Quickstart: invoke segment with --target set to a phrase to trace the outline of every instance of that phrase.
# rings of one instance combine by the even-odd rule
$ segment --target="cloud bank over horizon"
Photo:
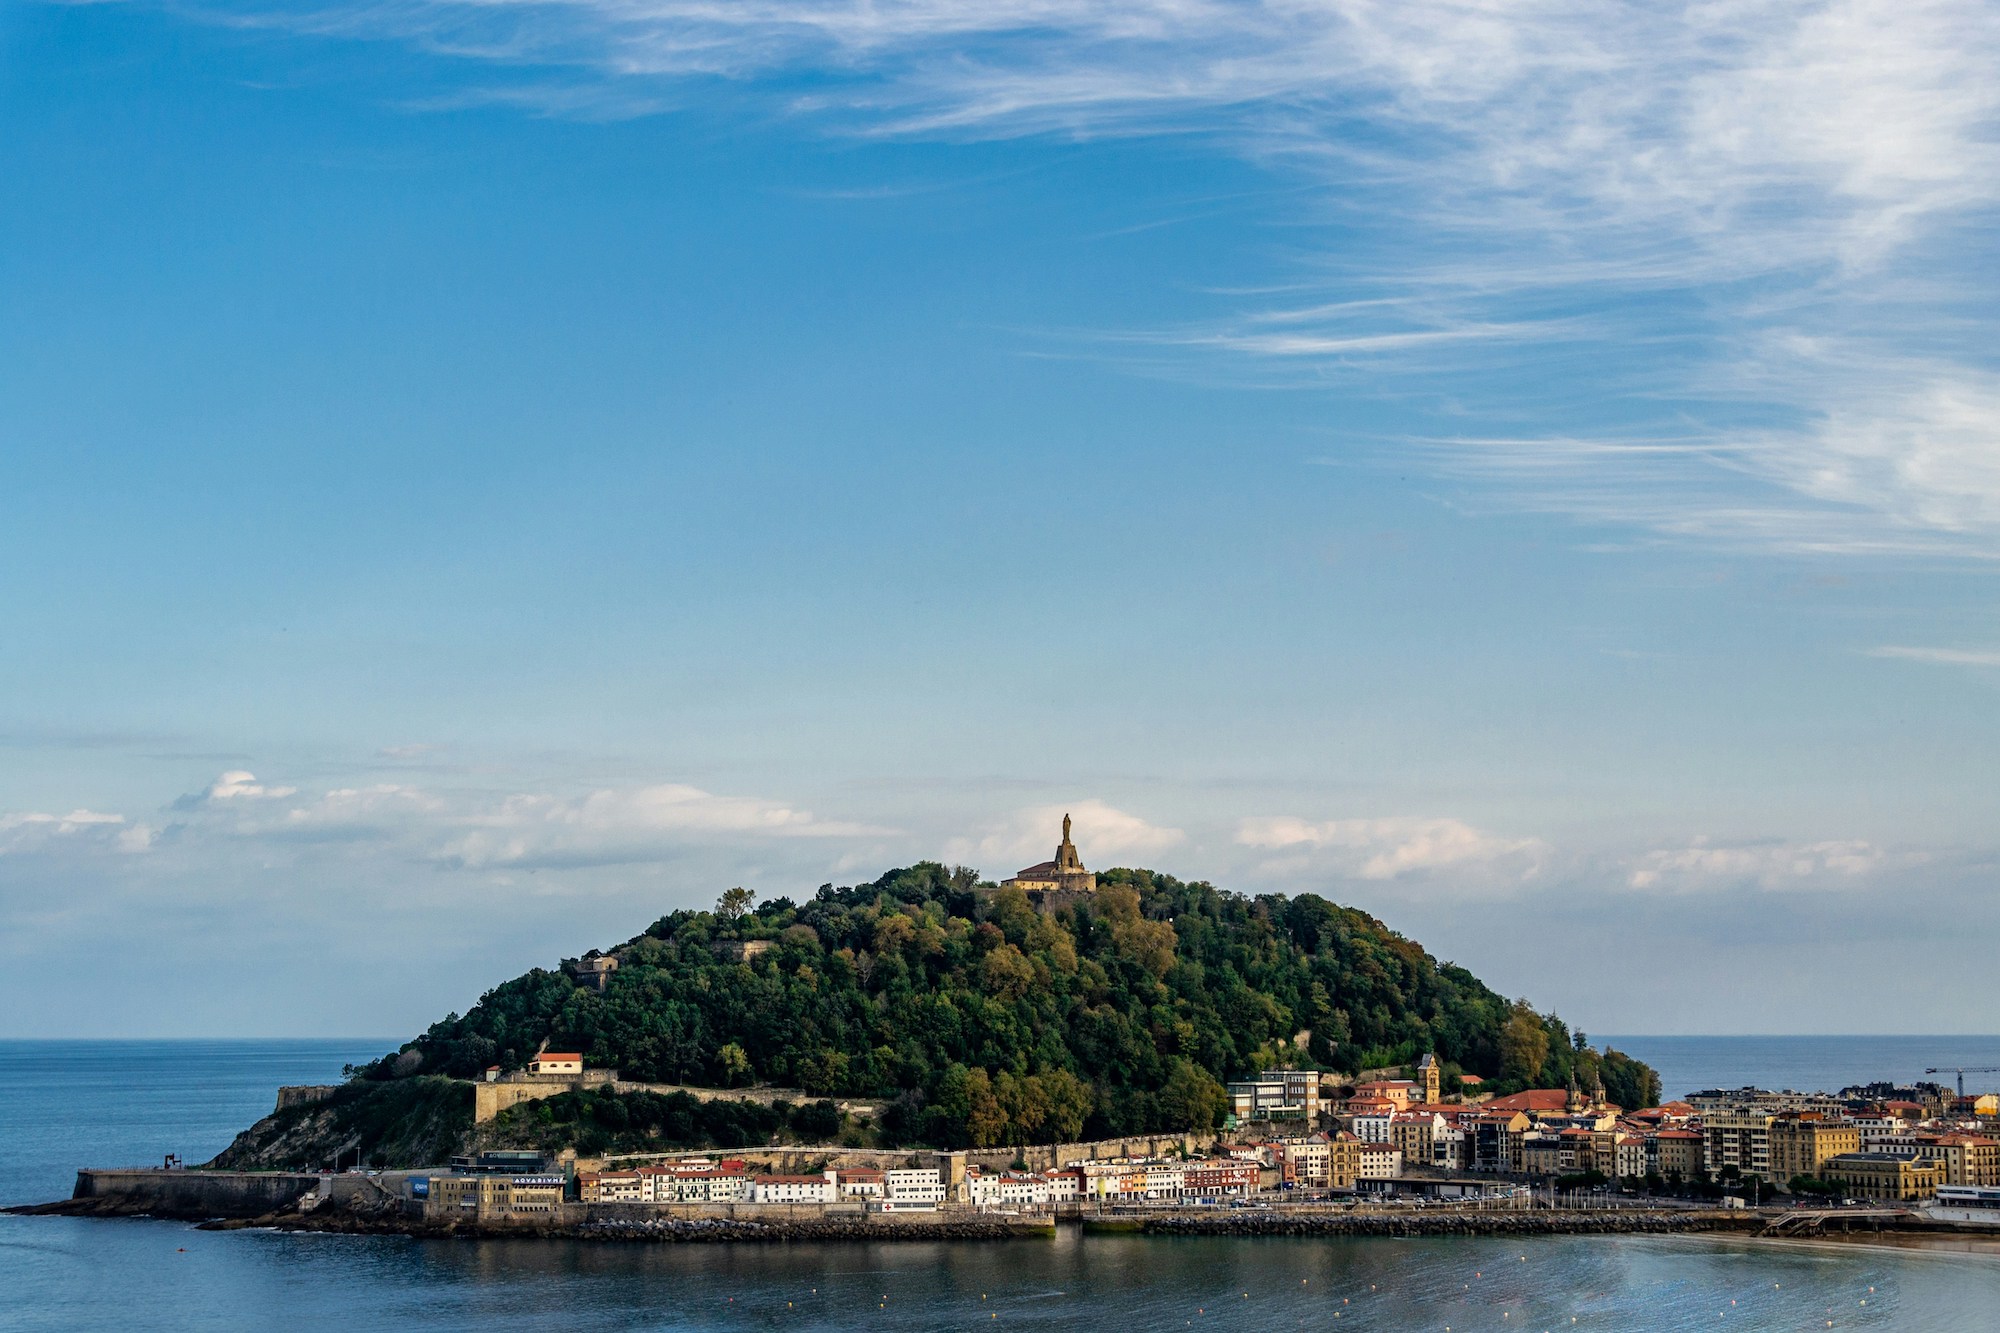
[[[1958,849],[1883,848],[1861,839],[1796,842],[1694,838],[1672,845],[1589,846],[1487,831],[1457,818],[1425,816],[1302,819],[1292,815],[1220,818],[1215,810],[1170,827],[1092,796],[1024,806],[967,834],[820,817],[779,800],[712,793],[678,782],[553,794],[438,783],[315,787],[229,770],[200,790],[138,815],[92,812],[0,814],[0,923],[17,967],[34,955],[114,945],[143,949],[143,936],[202,931],[200,922],[249,917],[261,950],[282,958],[302,950],[335,958],[406,931],[431,933],[440,914],[456,923],[439,943],[471,982],[491,984],[507,966],[543,965],[627,937],[667,910],[705,906],[729,883],[801,900],[821,881],[862,882],[914,860],[970,861],[991,881],[1049,853],[1064,813],[1074,816],[1077,844],[1092,868],[1143,867],[1244,892],[1314,893],[1369,910],[1449,959],[1473,942],[1539,937],[1551,915],[1584,924],[1607,908],[1656,920],[1662,938],[1698,947],[1697,923],[1757,941],[1799,919],[1880,919],[1915,874],[1936,884],[1928,898],[1956,921],[1978,921],[1990,906],[1975,888],[1995,857]],[[1535,963],[1479,967],[1497,983],[1575,1008],[1577,998]],[[243,947],[237,934],[181,950],[187,964],[205,971]],[[1593,1008],[1626,1028],[1645,1027],[1638,1009],[1600,997]],[[369,1018],[325,1029],[350,1032],[393,1020],[394,1006],[368,1005]],[[72,886],[58,907],[34,889],[54,879]]]

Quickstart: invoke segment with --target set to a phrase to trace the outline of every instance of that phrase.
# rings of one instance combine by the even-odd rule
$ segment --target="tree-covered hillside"
[[[1452,1072],[1479,1073],[1495,1092],[1603,1078],[1610,1100],[1632,1108],[1658,1100],[1652,1070],[1613,1052],[1601,1056],[1557,1019],[1502,996],[1361,912],[1310,895],[1245,897],[1147,871],[1108,871],[1093,902],[1044,917],[1016,890],[978,889],[975,874],[926,862],[853,888],[823,887],[803,905],[780,898],[750,910],[748,894],[731,893],[712,911],[673,913],[613,952],[620,963],[603,994],[578,982],[575,964],[516,977],[359,1074],[368,1080],[442,1074],[473,1078],[491,1064],[515,1070],[542,1048],[582,1050],[593,1067],[617,1067],[628,1080],[725,1086],[762,1082],[797,1087],[812,1095],[893,1099],[876,1130],[887,1140],[952,1146],[1063,1140],[1212,1125],[1227,1108],[1219,1083],[1279,1063],[1347,1071],[1403,1065],[1434,1049]],[[736,962],[728,942],[771,940],[772,948]]]

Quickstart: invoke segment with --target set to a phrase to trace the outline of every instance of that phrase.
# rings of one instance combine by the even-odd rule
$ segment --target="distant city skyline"
[[[1968,989],[1999,948],[2000,380],[1990,230],[2000,198],[2000,30],[1970,1],[1753,6],[1106,4],[520,3],[15,5],[0,23],[0,564],[0,1000],[8,1036],[317,1035],[416,1030],[510,975],[628,937],[733,885],[795,898],[930,857],[1003,878],[1050,856],[1066,811],[1090,871],[1138,865],[1252,894],[1313,892],[1366,910],[1492,984],[1592,1032],[1990,1032]]]

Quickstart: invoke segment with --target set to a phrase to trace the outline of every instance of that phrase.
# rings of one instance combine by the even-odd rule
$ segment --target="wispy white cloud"
[[[1739,885],[1779,891],[1848,890],[1864,885],[1871,875],[1890,864],[1892,857],[1883,849],[1865,840],[1720,844],[1697,838],[1684,846],[1647,852],[1627,877],[1631,889],[1661,892],[1711,892]]]
[[[231,770],[220,774],[203,792],[183,797],[176,803],[177,808],[190,809],[202,806],[280,800],[295,795],[298,789],[293,786],[268,785],[258,781],[254,773],[246,770]]]
[[[1073,838],[1086,865],[1101,868],[1118,862],[1154,856],[1184,842],[1186,834],[1179,828],[1157,825],[1094,797],[1067,804],[1041,805],[1020,809],[972,834],[949,838],[943,846],[946,861],[975,864],[992,878],[1003,878],[1021,866],[1049,859],[1059,841],[1062,817],[1068,813],[1073,819]]]
[[[1243,818],[1234,835],[1239,844],[1290,858],[1300,870],[1319,869],[1367,880],[1388,880],[1429,876],[1439,877],[1457,892],[1474,893],[1518,885],[1539,873],[1548,848],[1538,839],[1496,835],[1450,817],[1398,817],[1347,819],[1314,822],[1289,816]]]
[[[79,809],[63,815],[35,812],[0,814],[0,855],[67,850],[108,850],[124,853],[139,853],[151,848],[159,832],[149,825],[129,823],[123,815]]]
[[[837,839],[881,836],[888,831],[871,825],[824,819],[780,802],[751,797],[720,795],[681,783],[598,789],[577,794],[422,787],[398,782],[310,791],[258,782],[250,772],[224,773],[201,797],[176,801],[182,837],[268,845],[347,842],[385,844],[408,861],[466,868],[625,864],[671,859],[697,843],[753,842],[773,838]]]
[[[785,838],[838,839],[881,836],[888,830],[860,823],[826,820],[785,804],[756,798],[720,796],[683,784],[663,784],[633,789],[595,791],[578,798],[524,793],[507,797],[493,808],[462,817],[466,830],[453,837],[443,849],[443,859],[464,866],[630,862],[663,859],[693,840]]]
[[[2000,554],[2000,399],[1991,365],[1996,295],[1978,259],[2000,192],[2000,11],[1985,0],[1688,0],[1656,5],[1600,0],[1123,0],[1081,6],[1045,0],[507,0],[328,0],[307,9],[251,0],[213,0],[194,11],[223,22],[318,34],[405,41],[465,63],[477,86],[452,93],[578,117],[652,113],[716,84],[841,132],[959,137],[1198,133],[1310,188],[1345,225],[1376,229],[1369,247],[1328,244],[1318,267],[1334,300],[1244,311],[1206,327],[1132,335],[1176,354],[1236,358],[1250,383],[1309,364],[1372,374],[1396,360],[1507,355],[1511,343],[1566,335],[1563,311],[1590,310],[1598,346],[1624,348],[1628,364],[1579,391],[1601,418],[1656,416],[1638,435],[1686,437],[1688,448],[1668,454],[1603,429],[1473,430],[1460,459],[1432,445],[1441,467],[1506,474],[1498,499],[1683,540],[1820,552]],[[1527,410],[1502,390],[1453,382],[1456,411],[1497,426]]]
[[[2000,667],[2000,650],[1978,650],[1935,647],[1901,646],[1881,646],[1866,651],[1868,656],[1912,661],[1938,665],[1985,667]]]

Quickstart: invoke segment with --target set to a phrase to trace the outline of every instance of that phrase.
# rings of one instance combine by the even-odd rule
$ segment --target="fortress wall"
[[[506,1109],[522,1103],[546,1099],[567,1091],[592,1086],[608,1086],[618,1093],[647,1092],[661,1094],[686,1093],[702,1101],[739,1100],[769,1104],[783,1099],[800,1105],[818,1099],[798,1089],[763,1086],[723,1088],[636,1082],[616,1079],[610,1071],[594,1070],[579,1078],[571,1076],[525,1076],[489,1083],[475,1083],[474,1124],[489,1122]],[[878,1100],[830,1097],[844,1113],[875,1116],[888,1103]]]
[[[1203,1153],[1215,1142],[1215,1135],[1177,1134],[1148,1135],[1093,1142],[1027,1146],[1021,1149],[1007,1148],[972,1150],[967,1153],[967,1161],[988,1170],[1005,1170],[1015,1159],[1024,1160],[1030,1170],[1041,1171],[1084,1160],[1107,1160],[1126,1157],[1156,1157],[1180,1152]]]
[[[278,1088],[275,1110],[281,1112],[292,1106],[312,1104],[328,1099],[339,1089],[336,1085],[292,1085]]]

